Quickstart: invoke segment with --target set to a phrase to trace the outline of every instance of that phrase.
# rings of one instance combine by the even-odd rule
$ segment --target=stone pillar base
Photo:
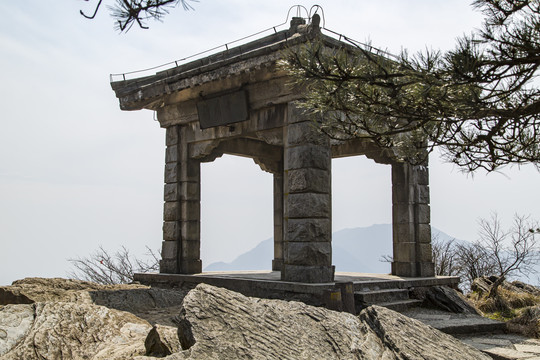
[[[397,276],[408,277],[431,277],[435,276],[434,266],[434,262],[423,262],[419,263],[411,262],[392,262],[392,274]]]
[[[181,273],[184,274],[188,274],[201,273],[202,271],[202,261],[199,259],[183,259],[181,263]]]
[[[272,261],[272,270],[275,271],[281,271],[283,267],[283,259],[275,259],[273,260]]]
[[[178,273],[178,263],[177,259],[161,259],[159,263],[159,272],[161,273],[170,274],[174,274]]]
[[[334,281],[335,266],[312,266],[292,265],[284,264],[281,273],[281,280],[284,281],[294,282],[315,283],[329,283]]]

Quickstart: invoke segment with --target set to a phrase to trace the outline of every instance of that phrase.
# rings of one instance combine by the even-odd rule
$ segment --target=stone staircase
[[[360,284],[354,284],[354,295],[356,312],[370,305],[378,305],[400,312],[405,311],[421,304],[422,300],[411,299],[409,295],[409,288],[403,288],[403,283],[387,281],[375,281],[371,282],[364,282]]]

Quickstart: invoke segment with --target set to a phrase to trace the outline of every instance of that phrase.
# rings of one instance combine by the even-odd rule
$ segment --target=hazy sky
[[[66,0],[0,1],[0,72],[1,127],[0,132],[0,286],[26,276],[65,276],[70,267],[67,258],[87,255],[100,245],[113,251],[124,245],[135,254],[143,254],[147,245],[158,250],[161,240],[164,150],[164,133],[150,111],[122,112],[109,84],[109,74],[142,69],[179,59],[284,22],[289,8],[298,1],[199,0],[194,11],[175,10],[161,23],[150,23],[150,30],[133,29],[125,35],[113,31],[113,22],[104,7],[93,22],[78,15],[80,9],[91,12],[96,1]],[[248,159],[226,156],[202,167],[202,250],[203,266],[218,260],[229,261],[272,235],[272,177]],[[482,17],[469,6],[469,1],[427,0],[318,1],[323,8],[327,27],[361,41],[370,39],[375,46],[397,53],[403,47],[414,52],[429,47],[442,50],[452,48],[456,37],[480,25]],[[457,238],[474,240],[477,232],[477,219],[495,211],[508,223],[514,212],[540,217],[540,174],[531,167],[505,169],[502,174],[476,174],[473,179],[433,156],[431,162],[431,189],[432,225]],[[333,161],[333,230],[391,222],[390,169],[361,157]],[[301,1],[308,9],[312,3]]]

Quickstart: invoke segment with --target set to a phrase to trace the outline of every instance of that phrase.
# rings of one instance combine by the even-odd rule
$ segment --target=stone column
[[[167,127],[167,142],[165,176],[165,193],[162,257],[160,268],[160,273],[198,273],[202,271],[202,264],[200,258],[200,162],[189,157],[186,139],[186,128],[179,126]]]
[[[273,209],[274,215],[274,258],[272,261],[272,271],[281,271],[283,266],[283,196],[283,174],[281,173],[279,174],[274,174],[273,176],[274,182],[273,187],[274,205]]]
[[[392,274],[397,276],[414,277],[425,277],[434,276],[434,265],[432,259],[429,195],[429,180],[427,162],[425,166],[413,165],[406,163],[392,163],[393,236],[393,253]]]
[[[166,145],[165,168],[164,181],[165,179],[164,192],[163,237],[160,265],[160,273],[179,273],[179,249],[181,248],[180,239],[180,198],[179,193],[178,170],[179,165],[178,156],[178,147],[179,141],[178,126],[171,126],[166,129]]]
[[[281,277],[284,281],[316,283],[332,282],[334,278],[334,269],[332,265],[331,246],[331,151],[328,137],[319,132],[312,121],[301,113],[293,104],[289,104],[287,112],[287,120],[284,129],[284,226],[283,241],[284,261]]]

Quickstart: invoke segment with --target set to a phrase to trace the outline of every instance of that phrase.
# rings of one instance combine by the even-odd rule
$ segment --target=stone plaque
[[[197,103],[198,115],[201,129],[202,129],[231,124],[247,120],[248,118],[248,112],[247,95],[245,91],[236,91],[238,92],[231,93],[216,97],[200,101]]]

